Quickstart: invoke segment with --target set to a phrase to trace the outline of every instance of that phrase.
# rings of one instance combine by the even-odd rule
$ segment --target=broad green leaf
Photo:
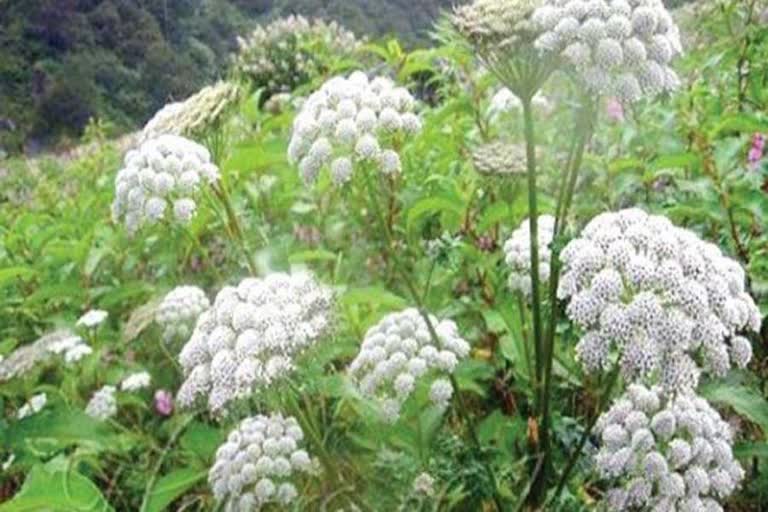
[[[15,282],[19,279],[31,277],[37,274],[33,268],[22,266],[17,266],[1,269],[0,270],[0,287],[6,286]]]
[[[198,483],[206,478],[208,473],[207,469],[182,468],[163,476],[157,480],[150,494],[145,511],[146,512],[160,512],[167,509],[170,504]]]
[[[224,434],[219,430],[209,425],[199,422],[192,422],[186,429],[184,433],[181,437],[179,443],[182,448],[198,456],[201,460],[206,461],[212,458],[217,448],[224,439]]]
[[[701,395],[711,401],[732,407],[735,411],[761,427],[764,433],[768,434],[768,401],[753,390],[744,386],[721,382],[713,382],[701,387]]]
[[[46,512],[50,511],[75,512],[83,511],[92,512],[105,512],[113,510],[96,486],[86,477],[75,471],[65,471],[57,470],[41,465],[35,465],[30,471],[20,491],[15,495],[13,499],[0,506],[0,512]]]
[[[463,208],[460,201],[452,200],[445,197],[429,197],[418,202],[409,210],[407,218],[407,233],[412,233],[416,224],[424,218],[439,213],[448,213],[460,217],[463,211]]]
[[[114,447],[115,436],[113,431],[107,424],[92,418],[79,409],[71,409],[64,407],[48,408],[39,413],[28,417],[11,425],[6,433],[6,440],[9,446],[19,450],[32,443],[39,441],[52,442],[61,449],[66,447],[78,444],[86,444],[96,449],[105,450]]]

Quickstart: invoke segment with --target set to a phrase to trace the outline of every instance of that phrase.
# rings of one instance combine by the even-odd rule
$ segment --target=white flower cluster
[[[103,310],[88,310],[84,315],[80,317],[76,323],[76,327],[94,328],[100,325],[105,321],[108,316],[108,312]]]
[[[104,421],[113,417],[117,414],[116,387],[109,385],[105,385],[94,393],[86,407],[85,412],[92,417]]]
[[[74,335],[65,337],[50,344],[47,348],[48,351],[57,355],[63,355],[66,364],[69,365],[79,362],[83,358],[93,353],[93,349],[79,336]]]
[[[35,414],[39,412],[43,409],[47,402],[47,397],[46,393],[41,393],[31,397],[17,412],[17,418],[22,419]]]
[[[141,133],[140,142],[145,142],[163,135],[191,136],[200,134],[223,119],[225,114],[238,102],[241,93],[240,88],[236,83],[221,81],[213,85],[205,87],[195,94],[183,101],[168,104],[156,113],[147,123]]]
[[[199,316],[210,307],[210,302],[202,289],[195,286],[178,286],[172,290],[164,297],[155,314],[155,321],[163,328],[163,340],[167,343],[181,339],[188,339]]]
[[[529,297],[532,292],[531,272],[530,231],[529,219],[526,218],[505,243],[503,247],[506,263],[510,268],[510,274],[508,280],[508,285],[511,290],[522,293],[525,297]],[[538,221],[539,278],[541,283],[547,283],[550,277],[551,259],[551,252],[550,245],[554,237],[555,219],[552,215],[539,215]]]
[[[37,365],[45,362],[50,358],[52,353],[50,347],[65,339],[75,337],[71,331],[65,329],[52,332],[45,335],[33,342],[19,347],[5,357],[0,360],[0,382],[6,382],[16,377],[21,376],[33,370]]]
[[[518,96],[513,93],[510,89],[502,86],[494,95],[491,99],[488,107],[487,114],[490,118],[496,118],[501,115],[523,110],[522,109],[522,103]],[[542,111],[545,113],[549,113],[553,110],[553,106],[548,98],[539,91],[534,96],[531,102],[533,107]]]
[[[630,385],[625,395],[620,398],[597,421],[594,432],[601,438],[601,449],[596,455],[596,464],[601,477],[611,482],[612,488],[606,493],[605,502],[609,511],[650,510],[662,512],[691,511],[722,512],[719,501],[730,496],[745,476],[744,470],[734,458],[732,450],[732,433],[729,426],[704,399],[693,394],[681,394],[673,398],[661,392],[659,388],[648,389],[640,385]]]
[[[558,297],[569,301],[566,310],[568,317],[586,331],[576,348],[579,359],[589,372],[608,367],[614,347],[619,352],[622,375],[630,381],[654,374],[666,390],[682,390],[696,388],[701,370],[722,377],[732,365],[744,368],[752,357],[750,341],[738,334],[745,330],[759,331],[762,315],[745,289],[745,272],[737,262],[723,255],[718,247],[702,240],[691,231],[674,226],[668,219],[635,208],[597,215],[584,229],[580,237],[571,241],[560,254],[564,271],[559,284]]]
[[[497,139],[487,143],[481,144],[470,149],[474,168],[481,176],[497,178],[506,178],[523,175],[527,172],[526,151],[526,145],[501,139]],[[535,147],[537,158],[542,154],[541,147]]]
[[[251,34],[244,38],[238,38],[239,51],[235,59],[235,69],[251,81],[255,89],[264,87],[266,96],[281,92],[291,92],[296,88],[327,72],[330,61],[352,56],[361,46],[354,34],[335,22],[326,22],[320,19],[307,19],[302,16],[291,16],[277,19],[265,26],[259,26]]]
[[[145,371],[134,373],[126,377],[121,381],[120,388],[122,391],[133,392],[148,388],[151,384],[151,375]]]
[[[200,316],[192,336],[182,349],[179,357],[186,379],[178,392],[178,402],[183,407],[190,407],[198,398],[207,397],[210,412],[220,412],[232,400],[250,394],[256,389],[267,385],[290,372],[295,358],[319,340],[328,330],[331,320],[332,293],[307,273],[294,274],[275,273],[262,278],[247,278],[236,287],[226,287],[219,292],[212,307]]]
[[[433,315],[429,317],[440,344],[435,345],[427,324],[418,310],[413,307],[399,312],[389,314],[367,331],[359,353],[347,369],[365,396],[378,401],[385,419],[389,422],[394,422],[398,419],[401,406],[414,390],[418,379],[453,373],[460,360],[467,357],[471,346],[458,333],[456,324],[449,320],[439,321]],[[443,408],[448,405],[454,390],[449,380],[441,377],[432,382],[429,393],[430,401]]]
[[[337,186],[351,180],[355,163],[364,162],[373,164],[384,174],[398,173],[401,169],[400,155],[392,147],[393,138],[421,131],[421,120],[413,111],[416,101],[406,88],[396,86],[389,78],[379,76],[370,81],[364,72],[356,71],[347,78],[340,76],[332,78],[306,100],[294,122],[292,135],[288,150],[288,157],[291,162],[298,165],[302,178],[308,183],[314,182],[323,167],[329,165],[332,179]]]
[[[123,218],[129,232],[134,233],[145,224],[153,224],[165,218],[168,207],[172,209],[174,218],[181,223],[189,222],[197,209],[194,197],[202,184],[216,182],[219,177],[219,171],[211,161],[210,153],[202,146],[190,140],[174,135],[162,135],[140,145],[138,149],[129,151],[125,156],[124,167],[118,172],[115,184],[116,196],[112,206],[113,220],[118,223]]]
[[[672,59],[682,53],[678,28],[661,0],[544,0],[534,13],[532,19],[540,33],[534,45],[541,51],[557,53],[574,68],[587,88],[592,92],[614,95],[627,102],[638,100],[643,96],[653,96],[663,91],[676,89],[679,85],[679,78],[669,65]]]
[[[299,495],[294,484],[289,481],[295,472],[309,472],[313,470],[314,464],[307,452],[298,447],[305,435],[295,418],[274,414],[269,416],[262,415],[246,418],[229,435],[226,442],[217,449],[215,462],[209,473],[209,483],[218,502],[227,501],[224,510],[228,512],[249,512],[271,503],[287,506]]]
[[[474,0],[473,2],[457,7],[452,18],[453,24],[460,34],[482,52],[488,51],[495,52],[500,50],[506,53],[514,54],[514,49],[524,43],[529,42],[533,25],[530,21],[530,17],[541,0]]]

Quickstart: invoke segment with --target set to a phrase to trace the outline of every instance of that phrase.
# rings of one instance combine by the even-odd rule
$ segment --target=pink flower
[[[766,135],[759,133],[755,133],[752,138],[751,146],[747,156],[748,164],[752,169],[756,168],[759,162],[763,157],[766,140]]]
[[[624,111],[622,103],[614,97],[612,97],[607,100],[606,105],[606,113],[608,117],[611,121],[619,123],[624,121]]]
[[[172,414],[174,406],[173,405],[173,397],[172,393],[166,390],[162,389],[158,389],[155,393],[154,398],[154,403],[155,409],[157,413],[163,416],[169,416]]]

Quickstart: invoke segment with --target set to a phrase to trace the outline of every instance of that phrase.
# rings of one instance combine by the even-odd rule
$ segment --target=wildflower
[[[80,327],[93,328],[98,326],[102,324],[106,319],[108,315],[108,311],[98,310],[89,310],[82,316],[77,320],[76,326]]]
[[[191,333],[199,316],[210,307],[210,303],[204,291],[194,286],[179,286],[170,291],[163,299],[158,308],[155,315],[155,321],[163,328],[163,341],[169,343],[178,339],[187,339]]]
[[[44,392],[31,397],[17,412],[17,418],[22,419],[37,413],[43,409],[47,402],[47,396]]]
[[[497,177],[504,177],[520,175],[524,175],[527,171],[526,162],[526,149],[525,145],[501,140],[495,140],[472,148],[472,159],[475,170],[482,176]],[[537,156],[541,154],[539,148],[536,148]]]
[[[421,120],[412,112],[416,101],[405,88],[398,87],[388,78],[378,77],[371,80],[362,72],[357,71],[346,77],[337,76],[329,80],[304,103],[294,122],[293,131],[288,149],[289,160],[297,165],[305,182],[310,183],[314,182],[323,168],[330,168],[331,177],[335,184],[342,185],[351,179],[355,166],[364,162],[374,166],[382,173],[391,175],[401,171],[400,155],[393,149],[393,138],[401,138],[421,131]]]
[[[522,110],[522,103],[518,97],[509,88],[502,87],[495,93],[490,102],[487,112],[489,117],[495,118],[502,114],[505,114]],[[536,108],[546,113],[551,112],[553,107],[548,98],[538,91],[532,99],[532,105]]]
[[[154,224],[169,216],[169,210],[179,223],[189,223],[197,205],[193,198],[203,184],[212,184],[218,180],[219,174],[217,167],[212,163],[209,152],[202,146],[190,140],[174,135],[162,135],[142,143],[139,148],[128,152],[124,160],[124,168],[118,172],[115,182],[116,196],[112,206],[114,222],[123,220],[129,233],[133,234],[146,224]]]
[[[255,88],[265,88],[265,98],[269,98],[278,93],[290,92],[329,71],[323,56],[331,56],[343,59],[353,55],[360,47],[362,42],[352,33],[337,23],[291,15],[287,17],[277,19],[265,26],[260,26],[247,36],[237,40],[239,49],[234,62],[237,73],[249,79]]]
[[[149,387],[151,383],[151,375],[145,371],[133,373],[123,379],[120,385],[120,389],[123,391],[134,392]]]
[[[46,334],[31,344],[24,345],[16,349],[5,357],[0,363],[0,382],[8,381],[18,376],[23,375],[33,369],[36,365],[44,362],[49,359],[52,353],[51,348],[64,340],[68,340],[67,343],[71,345],[73,340],[80,340],[80,338],[73,335],[72,331],[64,330],[61,330]]]
[[[455,27],[464,37],[478,49],[490,51],[495,49],[506,51],[519,46],[532,38],[531,30],[535,28],[530,21],[530,17],[539,1],[535,0],[475,0],[474,2],[456,8],[452,20]]]
[[[416,308],[410,308],[400,312],[387,315],[377,324],[367,331],[359,353],[349,366],[348,371],[364,395],[375,399],[379,404],[385,418],[392,423],[398,419],[400,408],[414,390],[417,381],[426,380],[432,375],[444,375],[453,373],[460,360],[468,356],[471,347],[458,333],[455,323],[449,320],[439,321],[430,315],[430,321],[437,336],[437,345],[431,336],[426,322]],[[429,398],[438,406],[446,406],[454,391],[450,382],[444,379],[433,380]]]
[[[639,209],[628,209],[617,212],[600,214],[585,227],[580,238],[573,239],[560,254],[563,270],[557,297],[568,300],[566,314],[585,332],[576,348],[580,361],[589,372],[605,368],[613,351],[619,352],[622,376],[631,381],[656,377],[668,392],[695,389],[701,372],[722,376],[733,362],[743,368],[751,356],[751,349],[738,334],[743,331],[759,331],[762,319],[759,310],[745,289],[745,272],[737,262],[725,256],[715,245],[702,241],[694,232],[674,226],[666,217],[650,215]]]
[[[435,492],[434,483],[435,485],[435,480],[430,474],[426,472],[422,472],[414,479],[413,486],[413,490],[415,494],[429,497],[434,496]]]
[[[155,411],[162,416],[170,416],[173,411],[173,396],[171,392],[167,390],[162,389],[158,389],[154,395],[154,403]]]
[[[766,140],[766,135],[759,133],[755,133],[752,138],[751,145],[749,150],[747,159],[749,167],[753,169],[757,167],[762,159]]]
[[[678,88],[679,79],[669,65],[672,59],[682,53],[678,27],[662,3],[657,0],[640,0],[629,2],[618,0],[611,2],[585,2],[581,0],[544,0],[536,9],[531,19],[539,34],[534,45],[544,54],[559,55],[579,77],[582,83],[590,92],[615,95],[623,102],[633,102],[644,96],[654,96],[661,92]]]
[[[241,93],[239,86],[234,83],[221,81],[213,85],[205,87],[198,92],[182,102],[170,103],[157,112],[150,121],[146,124],[141,133],[140,142],[145,142],[163,135],[173,135],[191,137],[203,133],[206,129],[219,123],[227,112],[239,101]]]
[[[298,492],[291,480],[295,473],[307,473],[313,470],[313,463],[308,453],[299,447],[305,435],[295,418],[273,414],[269,416],[261,415],[244,419],[228,436],[226,441],[217,450],[214,464],[210,470],[208,480],[217,502],[226,502],[227,510],[246,512],[259,509],[272,503],[285,507],[296,499]]]
[[[318,341],[327,331],[330,325],[332,294],[308,273],[293,274],[275,273],[260,279],[247,278],[236,287],[227,286],[219,292],[211,308],[200,315],[193,333],[178,357],[186,376],[176,398],[182,407],[190,407],[198,398],[207,397],[209,411],[219,414],[231,400],[246,396],[288,374],[293,368],[294,359]]]
[[[525,219],[504,244],[505,261],[511,270],[508,281],[510,289],[521,293],[529,298],[532,290],[531,276],[531,266],[529,220]],[[543,282],[549,281],[551,252],[549,245],[553,240],[555,219],[550,215],[540,215],[538,221],[539,279]]]
[[[616,123],[620,123],[624,121],[624,109],[622,103],[614,97],[610,97],[606,102],[606,106],[605,108],[608,119]]]
[[[595,458],[598,471],[611,487],[607,493],[606,508],[612,511],[632,509],[657,510],[723,510],[717,502],[732,493],[744,477],[744,471],[734,457],[732,451],[733,436],[730,427],[710,405],[706,400],[691,393],[683,393],[673,397],[663,392],[660,387],[648,388],[634,383],[598,420],[594,431],[602,440],[601,447]],[[697,503],[708,503],[707,507],[688,508],[693,501]]]
[[[89,416],[102,421],[109,419],[115,416],[117,412],[117,404],[115,394],[116,390],[115,386],[105,385],[94,393],[87,405],[85,411]]]

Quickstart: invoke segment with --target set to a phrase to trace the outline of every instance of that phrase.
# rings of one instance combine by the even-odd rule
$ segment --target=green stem
[[[526,155],[529,211],[530,250],[531,268],[532,294],[532,308],[536,385],[540,386],[543,369],[541,303],[538,239],[538,216],[537,193],[536,162],[534,125],[532,109],[531,98],[523,98],[524,130],[526,145]],[[540,398],[541,389],[537,389],[536,394]]]
[[[240,248],[243,253],[247,265],[252,276],[258,275],[257,266],[252,253],[248,247],[243,230],[231,202],[229,195],[224,186],[214,184],[212,187],[214,194],[219,200],[224,208],[228,223],[228,231],[232,239]]]
[[[386,239],[386,250],[389,254],[395,270],[400,276],[426,325],[433,343],[437,346],[441,344],[428,313],[425,309],[421,296],[418,292],[414,283],[414,279],[409,275],[399,258],[397,251],[392,250],[394,239],[389,227],[377,202],[373,184],[370,175],[369,169],[364,168],[363,173],[370,200],[372,210]],[[456,399],[459,405],[458,410],[470,433],[471,440],[478,453],[483,459],[483,465],[493,486],[493,498],[495,506],[499,512],[504,510],[498,491],[498,484],[494,471],[483,455],[479,438],[472,419],[463,402],[455,376],[451,373],[450,378],[452,385],[456,391]]]
[[[605,388],[601,394],[596,411],[582,435],[576,447],[569,458],[568,462],[558,482],[555,492],[548,501],[556,501],[567,483],[571,473],[575,467],[576,464],[596,422],[610,396],[619,374],[619,365],[617,363],[608,378]]]
[[[155,464],[149,479],[147,481],[140,509],[141,512],[146,512],[154,485],[162,468],[163,463],[172,447],[187,427],[195,418],[197,414],[191,414],[180,423],[171,434],[163,450]]]

